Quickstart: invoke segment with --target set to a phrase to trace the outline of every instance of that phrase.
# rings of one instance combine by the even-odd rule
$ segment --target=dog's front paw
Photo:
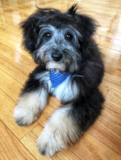
[[[58,129],[49,128],[50,129],[46,128],[44,130],[39,137],[37,141],[38,150],[42,155],[47,156],[53,156],[55,153],[63,148],[67,148],[67,147],[63,141],[63,140],[59,132],[58,133]]]
[[[14,117],[15,121],[17,124],[17,125],[21,126],[25,126],[29,125],[33,122],[38,119],[39,113],[39,112],[36,114],[33,113],[32,110],[31,110],[28,108],[24,107],[16,106],[14,110]]]

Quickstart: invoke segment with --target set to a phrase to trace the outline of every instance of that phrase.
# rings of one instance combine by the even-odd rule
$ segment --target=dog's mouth
[[[48,63],[47,61],[46,68],[47,69],[51,71],[54,71],[55,73],[64,72],[66,68],[66,65],[63,63],[58,63],[50,61]]]

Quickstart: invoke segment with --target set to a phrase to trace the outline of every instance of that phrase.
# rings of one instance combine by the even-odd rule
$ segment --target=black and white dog
[[[30,74],[29,78],[24,87],[20,96],[17,104],[15,108],[14,115],[15,120],[18,125],[23,126],[29,125],[37,119],[46,106],[50,95],[56,96],[61,102],[62,106],[57,110],[53,113],[40,136],[37,142],[39,152],[43,155],[52,156],[56,152],[73,144],[77,142],[83,133],[95,120],[100,113],[101,108],[101,104],[104,100],[102,94],[99,92],[98,87],[102,79],[104,72],[104,67],[102,61],[101,54],[95,42],[92,37],[96,29],[96,26],[94,20],[84,15],[76,13],[77,5],[73,5],[66,13],[63,13],[58,10],[54,9],[39,9],[25,21],[21,25],[23,32],[24,37],[23,42],[25,48],[29,51],[33,58],[35,62],[39,64],[37,68]]]

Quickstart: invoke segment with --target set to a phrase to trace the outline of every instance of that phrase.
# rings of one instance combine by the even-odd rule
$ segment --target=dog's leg
[[[44,88],[40,88],[42,89],[39,89],[35,91],[27,93],[25,93],[20,96],[17,104],[14,111],[14,116],[15,120],[18,125],[23,126],[30,125],[33,121],[37,120],[40,114],[40,113],[45,107],[47,103],[47,99],[48,97],[47,92]]]
[[[26,83],[21,95],[20,96],[18,100],[18,102],[15,108],[14,112],[14,116],[15,120],[18,125],[23,126],[30,125],[33,121],[37,120],[40,114],[40,113],[45,107],[47,103],[48,97],[48,89],[47,84],[44,84],[44,82],[41,82],[41,77],[41,73],[37,73],[37,69],[30,75],[29,79]],[[42,77],[46,77],[47,76],[42,76]]]
[[[62,149],[62,148],[66,148],[70,145],[74,144],[79,138],[82,134],[83,133],[81,129],[79,127],[76,122],[72,117],[70,114],[72,109],[71,103],[70,105],[64,106],[61,108],[55,111],[54,113],[47,124],[46,123],[45,128],[38,139],[37,142],[38,149],[41,154],[47,156],[52,156],[56,152]]]
[[[101,104],[104,100],[102,94],[96,89],[94,89],[91,93],[90,95],[80,96],[73,102],[63,106],[59,109],[55,111],[49,121],[45,126],[45,128],[38,139],[37,143],[39,152],[42,154],[47,156],[51,156],[56,152],[62,149],[62,148],[66,148],[71,145],[77,142],[82,134],[83,134],[83,131],[87,130],[90,125],[92,124],[100,113],[101,107],[102,109]]]

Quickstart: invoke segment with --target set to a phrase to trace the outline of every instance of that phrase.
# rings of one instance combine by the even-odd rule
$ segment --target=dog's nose
[[[61,53],[55,54],[57,53],[52,53],[52,56],[51,54],[53,61],[60,61],[62,58],[62,54]]]

